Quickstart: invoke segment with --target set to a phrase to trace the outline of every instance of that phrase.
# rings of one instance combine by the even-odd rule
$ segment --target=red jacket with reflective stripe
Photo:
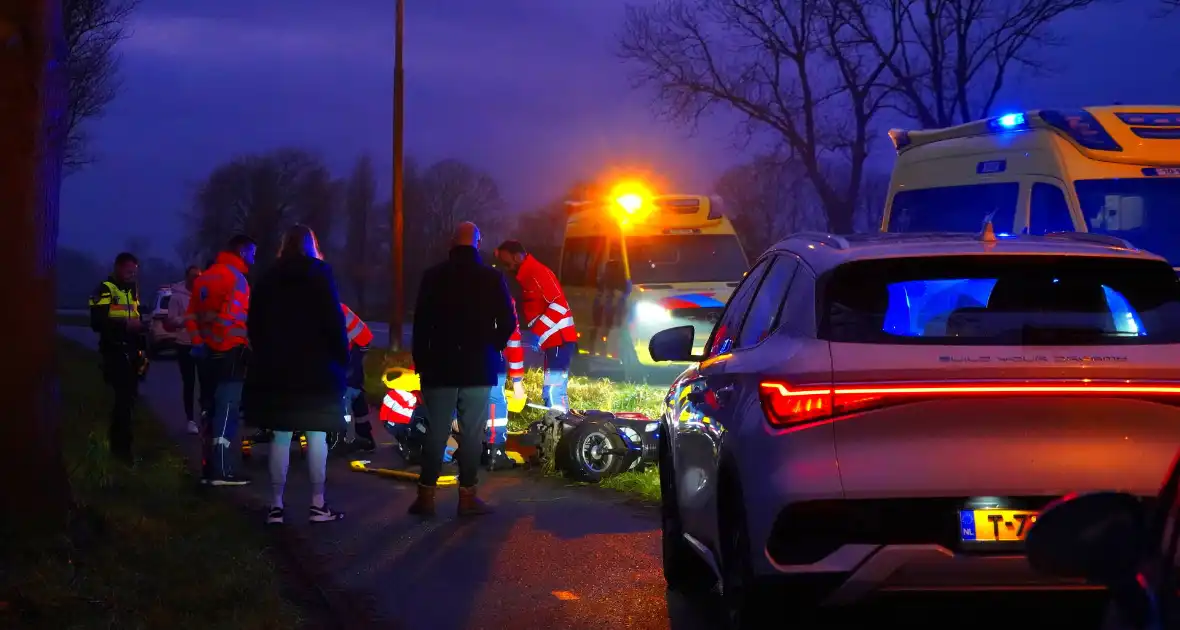
[[[541,349],[556,347],[564,343],[577,341],[577,334],[574,325],[574,320],[564,293],[553,272],[530,255],[526,255],[515,275],[522,289],[522,309],[528,329],[536,335]]]
[[[247,343],[246,323],[249,303],[250,289],[245,275],[249,269],[246,264],[237,254],[223,252],[218,254],[214,264],[195,280],[187,313],[193,317],[185,325],[195,327],[193,340],[194,344],[203,343],[216,352],[224,352]]]
[[[342,303],[340,304],[345,318],[345,323],[350,349],[359,346],[369,346],[372,342],[373,336],[371,331],[364,321],[359,318],[349,307]]]
[[[394,389],[388,390],[379,413],[379,419],[383,422],[390,422],[396,424],[410,424],[414,409],[418,406],[418,393]]]
[[[507,376],[512,380],[524,378],[524,349],[522,343],[522,338],[518,321],[517,326],[510,337],[503,354],[507,367]],[[515,313],[516,307],[513,300],[512,306]]]

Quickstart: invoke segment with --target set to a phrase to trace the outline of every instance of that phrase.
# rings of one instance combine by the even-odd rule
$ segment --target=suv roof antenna
[[[995,242],[997,239],[992,221],[989,218],[984,224],[979,236],[979,240],[985,242]]]

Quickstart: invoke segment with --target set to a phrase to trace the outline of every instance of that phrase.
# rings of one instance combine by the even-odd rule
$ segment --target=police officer
[[[99,334],[99,348],[105,382],[113,389],[114,400],[109,429],[109,442],[112,455],[131,466],[134,462],[132,447],[132,421],[134,405],[138,394],[138,384],[147,369],[145,330],[140,314],[137,284],[138,261],[132,253],[123,252],[116,256],[112,275],[97,287],[89,301],[91,328]]]

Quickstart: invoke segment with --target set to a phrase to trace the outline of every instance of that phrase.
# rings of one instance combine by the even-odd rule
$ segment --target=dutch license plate
[[[1024,540],[1031,526],[1036,520],[1037,515],[1036,511],[1020,510],[982,509],[978,510],[960,510],[960,528],[961,540],[965,542],[1016,542]]]

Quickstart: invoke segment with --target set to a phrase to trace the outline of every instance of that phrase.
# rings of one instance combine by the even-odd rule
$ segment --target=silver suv
[[[795,235],[760,257],[731,298],[701,357],[692,355],[692,327],[673,328],[654,335],[648,347],[656,360],[697,361],[677,378],[669,391],[660,439],[664,570],[670,588],[689,591],[719,584],[732,627],[749,627],[772,596],[780,615],[814,605],[844,605],[881,591],[959,589],[1072,588],[1079,584],[1034,574],[1023,555],[1023,538],[1041,508],[1064,493],[1113,488],[1154,497],[1180,442],[1180,291],[1176,274],[1163,259],[1115,238],[1089,234],[1008,237],[983,234]],[[780,607],[786,595],[795,596],[797,606]]]

